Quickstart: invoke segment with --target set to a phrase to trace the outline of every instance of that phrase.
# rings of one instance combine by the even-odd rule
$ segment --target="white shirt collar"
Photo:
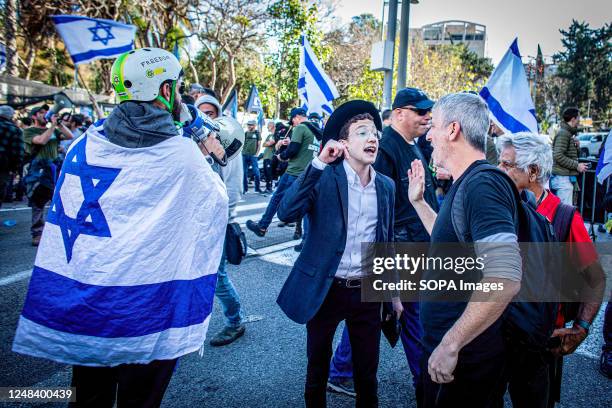
[[[358,185],[356,186],[362,187],[360,179],[358,175],[352,168],[349,164],[347,160],[343,160],[343,166],[346,173],[349,186],[353,186]],[[373,186],[375,179],[376,173],[372,165],[369,166],[370,176],[370,181],[364,188],[369,188]]]

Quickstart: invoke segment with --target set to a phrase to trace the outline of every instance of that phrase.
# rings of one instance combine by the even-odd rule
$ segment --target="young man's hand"
[[[318,157],[323,163],[329,164],[333,162],[340,157],[349,158],[350,156],[347,149],[345,145],[333,139],[328,141],[322,149]]]

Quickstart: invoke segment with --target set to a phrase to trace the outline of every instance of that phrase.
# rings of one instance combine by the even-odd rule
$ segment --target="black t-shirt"
[[[451,216],[453,200],[460,183],[465,180],[464,207],[466,217],[465,222],[473,241],[478,241],[495,234],[502,233],[516,234],[517,216],[516,200],[512,188],[503,176],[492,171],[480,172],[471,176],[469,174],[476,165],[487,162],[483,160],[474,162],[452,186],[442,204],[433,228],[431,238],[432,245],[428,257],[448,257],[448,252],[444,253],[445,248],[434,244],[445,242],[460,242],[453,228]],[[431,353],[446,333],[460,317],[467,306],[466,302],[422,302],[420,304],[420,317],[424,331],[423,344],[426,352]],[[500,352],[503,348],[501,333],[501,319],[498,320],[459,352],[463,359],[474,361]],[[428,270],[423,274],[423,279],[451,279],[455,277],[446,275],[456,273],[451,271],[446,272]]]
[[[435,184],[426,160],[424,156],[416,143],[411,144],[407,143],[403,137],[390,126],[384,130],[380,145],[378,155],[373,167],[376,171],[389,177],[395,182],[396,187],[395,210],[395,218],[394,222],[395,226],[400,226],[409,223],[417,223],[425,230],[414,208],[408,198],[408,180],[407,171],[411,168],[411,164],[414,159],[421,159],[425,170],[425,188],[424,197],[426,202],[437,212],[438,205],[435,193]]]

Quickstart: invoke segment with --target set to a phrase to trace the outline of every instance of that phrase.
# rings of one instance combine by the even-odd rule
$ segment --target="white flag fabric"
[[[600,154],[600,155],[596,169],[596,176],[600,184],[604,184],[605,180],[612,175],[612,131],[610,131],[606,139],[606,142],[603,149]]]
[[[315,113],[322,114],[324,110],[330,115],[333,111],[332,101],[339,97],[339,93],[330,77],[324,71],[318,59],[311,48],[305,35],[301,35],[301,42],[298,87],[298,92],[302,106],[306,109],[308,113]]]
[[[202,348],[205,339],[213,303],[217,271],[222,253],[228,214],[228,199],[224,184],[205,159],[195,143],[188,138],[176,136],[151,147],[130,149],[115,145],[105,138],[100,120],[70,146],[57,183],[13,345],[13,351],[73,365],[110,366],[126,363],[145,363],[160,359],[173,359]]]
[[[136,31],[136,26],[124,24],[112,20],[96,19],[75,15],[56,15],[52,16],[56,29],[62,38],[67,49],[74,63],[80,64],[103,58],[113,58],[134,48],[134,38]]]
[[[492,118],[506,133],[529,132],[538,134],[538,126],[535,114],[535,109],[527,79],[518,48],[517,39],[515,39],[497,67],[493,72],[486,85],[480,92],[480,96],[487,102]]]

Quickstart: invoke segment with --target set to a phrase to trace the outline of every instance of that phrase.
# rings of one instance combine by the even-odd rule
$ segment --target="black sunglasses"
[[[406,107],[402,107],[398,109],[407,109],[412,111],[416,113],[420,116],[424,116],[431,112],[432,109],[430,108],[424,108]]]

